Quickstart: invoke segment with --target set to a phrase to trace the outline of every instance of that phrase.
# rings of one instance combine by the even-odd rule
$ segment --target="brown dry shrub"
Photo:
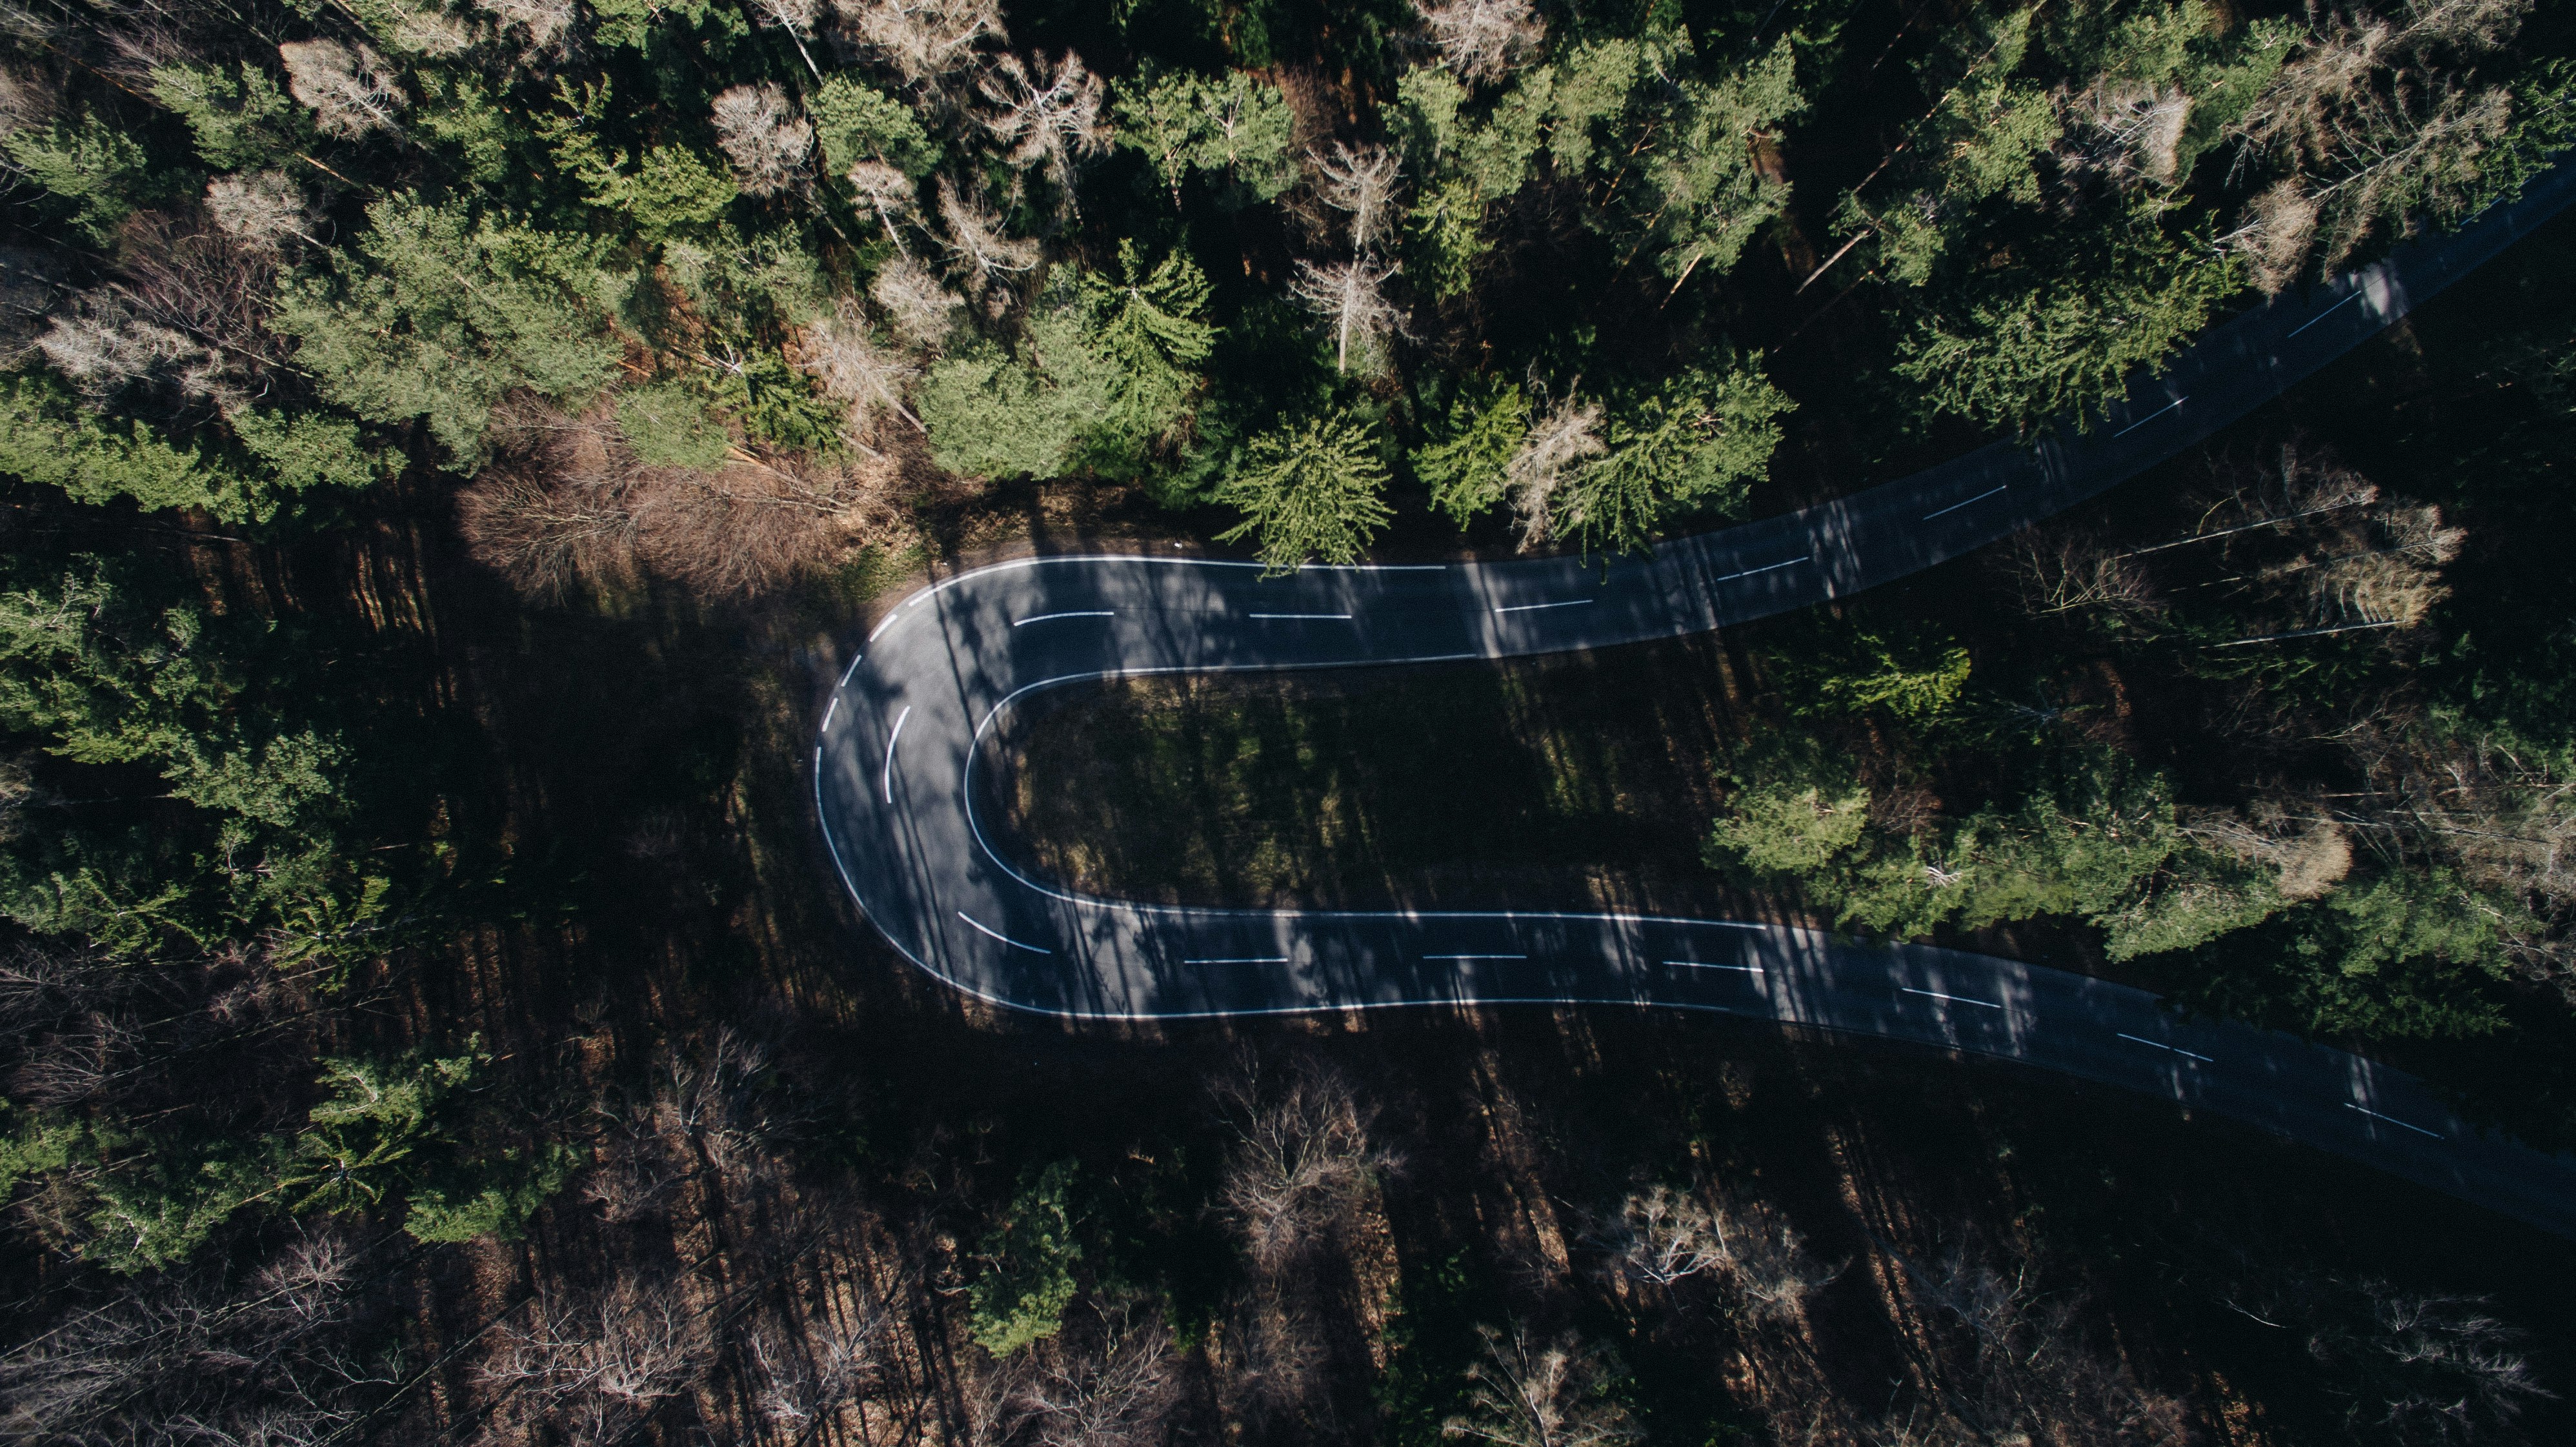
[[[891,455],[828,459],[805,455],[758,455],[740,446],[714,471],[645,464],[619,433],[608,401],[573,419],[530,399],[519,399],[496,418],[496,460],[459,497],[459,526],[474,556],[532,596],[557,598],[577,582],[612,584],[644,576],[674,581],[701,597],[746,597],[766,592],[870,544],[894,541],[908,521],[910,459]]]

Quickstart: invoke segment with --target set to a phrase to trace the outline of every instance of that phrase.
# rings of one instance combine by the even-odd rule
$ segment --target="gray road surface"
[[[1255,565],[1143,557],[1041,557],[984,568],[928,586],[885,616],[853,657],[830,703],[815,754],[817,807],[832,857],[853,899],[901,953],[954,988],[1018,1009],[1084,1018],[1175,1018],[1476,1002],[1596,1003],[1693,1009],[1975,1052],[2163,1096],[2354,1158],[2563,1234],[2576,1235],[2576,1158],[2548,1156],[2470,1128],[2411,1076],[2280,1033],[2177,1018],[2148,993],[2037,965],[1928,947],[1881,947],[1794,928],[1739,922],[1570,913],[1290,912],[1164,907],[1081,896],[1048,882],[994,848],[975,810],[974,758],[1003,711],[1039,690],[1106,675],[1330,667],[1512,657],[1692,634],[1841,597],[1952,559],[2075,505],[2206,438],[2334,360],[2576,199],[2576,166],[2563,167],[2461,232],[2222,324],[2088,433],[1992,447],[1848,498],[1609,561],[1562,558],[1408,567],[1315,568],[1269,578]]]

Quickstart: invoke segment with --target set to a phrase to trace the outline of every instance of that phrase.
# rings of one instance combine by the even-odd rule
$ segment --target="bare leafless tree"
[[[375,32],[401,54],[444,59],[460,54],[473,45],[473,32],[463,19],[434,4],[411,5],[398,0],[387,0],[382,12],[387,16],[385,27]]]
[[[853,1316],[808,1323],[796,1332],[774,1322],[753,1333],[743,1346],[753,1371],[755,1402],[763,1417],[787,1430],[801,1434],[815,1432],[846,1406],[880,1387],[887,1368],[885,1357],[895,1328],[894,1319],[880,1306],[869,1306]]]
[[[1732,1315],[1753,1325],[1793,1318],[1805,1300],[1840,1273],[1838,1268],[1822,1266],[1807,1252],[1803,1238],[1780,1212],[1759,1201],[1727,1201],[1713,1206],[1704,1194],[1659,1185],[1624,1199],[1619,1214],[1595,1230],[1611,1270],[1667,1290],[1694,1277],[1718,1282]]]
[[[1397,265],[1359,256],[1348,260],[1320,264],[1299,259],[1291,286],[1293,296],[1324,318],[1333,336],[1337,370],[1379,371],[1389,359],[1386,346],[1390,339],[1407,334],[1403,314],[1387,295],[1387,284],[1397,272]]]
[[[949,338],[964,300],[946,288],[928,266],[908,257],[900,257],[879,270],[870,287],[870,295],[884,311],[897,337],[917,349],[936,349]]]
[[[1535,55],[1545,46],[1546,29],[1529,0],[1443,0],[1439,3],[1418,4],[1418,11],[1430,40],[1445,65],[1471,84],[1500,80],[1525,58]]]
[[[2026,612],[2036,617],[2084,614],[2134,624],[2149,622],[2165,613],[2165,604],[2146,565],[2120,553],[2093,532],[2072,526],[2027,529],[2016,535],[2008,562]]]
[[[354,137],[378,129],[394,129],[409,100],[398,85],[397,69],[365,44],[352,47],[328,38],[282,43],[278,49],[295,98],[314,111],[317,127],[329,134]]]
[[[474,0],[475,7],[491,16],[505,33],[516,30],[524,55],[561,53],[573,35],[578,13],[574,0]]]
[[[2303,902],[2323,897],[2348,875],[2353,862],[2351,831],[2342,821],[2320,812],[2322,806],[2311,803],[2294,813],[2282,800],[2266,798],[2244,810],[2192,809],[2177,811],[2182,827],[2193,837],[2236,858],[2273,870],[2282,898]]]
[[[1010,53],[1000,56],[978,82],[978,90],[992,108],[981,117],[984,127],[1009,148],[1008,157],[1015,165],[1040,169],[1056,186],[1065,206],[1073,205],[1073,174],[1079,163],[1106,153],[1113,132],[1102,116],[1105,89],[1069,49],[1051,64],[1041,54],[1028,61]]]
[[[345,1430],[394,1380],[386,1365],[361,1347],[360,1333],[382,1303],[368,1293],[358,1248],[336,1236],[314,1235],[291,1242],[266,1262],[230,1281],[183,1275],[136,1282],[102,1302],[83,1308],[0,1358],[0,1434],[14,1441],[133,1444],[137,1447],[199,1447],[211,1443],[259,1443],[266,1447],[312,1447]]]
[[[1309,161],[1316,173],[1316,194],[1327,206],[1348,216],[1349,240],[1355,256],[1374,251],[1393,236],[1400,214],[1397,202],[1401,173],[1401,157],[1391,148],[1371,145],[1356,147],[1336,141],[1328,151],[1309,153]]]
[[[843,177],[852,186],[858,207],[877,218],[883,231],[906,263],[910,261],[910,250],[900,227],[918,217],[918,192],[914,179],[895,166],[880,161],[868,160],[855,163]]]
[[[541,1421],[579,1442],[605,1447],[649,1419],[660,1404],[691,1389],[708,1371],[715,1357],[713,1326],[679,1282],[625,1276],[589,1293],[557,1285],[527,1309],[526,1320],[508,1322],[497,1332],[498,1348],[483,1364],[480,1375],[488,1388],[509,1392],[486,1440],[513,1440]]]
[[[2307,258],[2314,242],[2320,216],[2320,205],[2300,179],[2286,177],[2263,190],[2250,201],[2236,229],[2223,238],[2223,245],[2245,260],[2252,282],[2267,295],[2277,295],[2305,275]]]
[[[975,68],[985,58],[980,44],[988,38],[999,44],[1008,42],[998,0],[835,0],[841,20],[856,36],[913,84],[936,84],[961,71]]]
[[[1559,492],[1585,462],[1607,451],[1599,431],[1605,414],[1603,406],[1570,393],[1539,412],[1505,469],[1507,495],[1513,508],[1523,552],[1545,543],[1552,534]]]
[[[2183,1403],[2141,1385],[2125,1362],[2096,1348],[2083,1326],[2080,1295],[2042,1291],[2036,1268],[2026,1260],[1999,1266],[1963,1238],[1929,1258],[1895,1257],[1902,1278],[1927,1315],[1919,1355],[1925,1389],[1920,1399],[1886,1425],[1926,1445],[2025,1440],[2097,1443],[2107,1447],[2183,1447],[2192,1437]]]
[[[877,415],[889,412],[902,418],[918,430],[922,425],[905,403],[904,394],[917,370],[895,353],[877,343],[868,324],[853,305],[845,304],[837,314],[807,328],[801,340],[802,367],[817,378],[827,395],[852,407],[853,432],[863,432]]]
[[[727,156],[741,189],[752,196],[770,196],[793,187],[801,181],[815,140],[812,123],[796,115],[783,87],[773,83],[734,86],[718,94],[712,102],[712,119],[719,146]]]
[[[129,300],[114,288],[100,288],[74,297],[56,316],[36,344],[52,367],[72,381],[95,406],[103,406],[130,387],[151,382],[168,383],[183,396],[201,398],[215,395],[226,383],[222,356],[178,330],[137,315]]]
[[[813,37],[824,10],[824,0],[749,0],[751,10],[760,24],[786,33],[810,71],[819,82],[823,75],[804,42]]]
[[[218,229],[246,251],[258,254],[274,254],[288,237],[319,245],[311,234],[314,222],[304,194],[284,172],[268,171],[217,177],[209,182],[204,198],[208,215]]]
[[[2140,181],[2168,184],[2175,182],[2179,148],[2191,111],[2190,96],[2173,85],[2152,86],[2108,79],[2060,101],[2059,111],[2068,120],[2056,153],[2071,173],[2098,175],[2123,188]]]
[[[1443,1422],[1443,1436],[1507,1447],[1621,1447],[1644,1438],[1622,1405],[1602,1394],[1609,1374],[1603,1357],[1569,1332],[1546,1339],[1519,1322],[1506,1331],[1480,1326],[1485,1355],[1469,1368],[1468,1410]]]
[[[1042,255],[1036,240],[1007,236],[1000,218],[980,195],[960,189],[944,176],[938,182],[939,209],[947,231],[943,240],[956,264],[979,293],[1035,268]]]
[[[1090,1311],[1039,1347],[1007,1400],[1007,1440],[1033,1447],[1152,1447],[1168,1438],[1181,1391],[1179,1362],[1172,1349],[1170,1334],[1155,1304],[1135,1299],[1095,1302]]]
[[[1296,1423],[1302,1437],[1328,1437],[1332,1432],[1334,1407],[1325,1377],[1329,1362],[1322,1325],[1314,1311],[1283,1290],[1258,1289],[1237,1300],[1210,1346],[1219,1409],[1226,1422],[1243,1424],[1257,1431],[1273,1423]]]
[[[2524,1335],[2492,1313],[2492,1303],[2484,1298],[2419,1292],[2374,1277],[2331,1282],[2302,1301],[2281,1303],[2291,1320],[2305,1320],[2308,1351],[2331,1372],[2333,1390],[2346,1401],[2345,1422],[2355,1441],[2385,1443],[2392,1447],[2472,1447],[2476,1444],[2525,1440],[2516,1423],[2525,1409],[2552,1397],[2520,1344]]]
[[[1323,1067],[1309,1065],[1269,1072],[1248,1059],[1217,1087],[1234,1126],[1238,1141],[1226,1173],[1222,1199],[1257,1267],[1274,1274],[1287,1269],[1338,1228],[1357,1196],[1397,1163],[1393,1153],[1372,1139],[1373,1112],[1362,1105],[1346,1078]]]

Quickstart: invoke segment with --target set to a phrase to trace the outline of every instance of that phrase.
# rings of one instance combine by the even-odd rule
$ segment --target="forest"
[[[1997,439],[2079,427],[2217,319],[2470,219],[2576,146],[2576,11],[2518,0],[466,0],[0,0],[0,1437],[37,1444],[702,1443],[1149,1447],[1171,1444],[2452,1444],[2564,1440],[2576,1263],[2566,1244],[2228,1124],[1987,1066],[1695,1021],[1524,1009],[1161,1028],[1060,1026],[998,1013],[909,970],[832,888],[803,771],[829,681],[871,618],[920,579],[1029,550],[1143,548],[1300,565],[1559,550],[1600,557],[1854,491]],[[2317,387],[2091,507],[1908,585],[1679,650],[1604,660],[1670,703],[1604,719],[1563,670],[1401,694],[1093,698],[1077,732],[1010,760],[1017,825],[1053,869],[1104,887],[1266,899],[1402,897],[1426,867],[1577,894],[1640,859],[1644,894],[2068,964],[2400,1062],[2527,1141],[2576,1144],[2576,604],[2560,596],[2576,381],[2576,240],[2562,224]],[[1560,776],[1486,774],[1496,807],[1542,842],[1502,876],[1392,833],[1313,834],[1384,803],[1312,796],[1315,732],[1377,706],[1424,778],[1544,737]]]

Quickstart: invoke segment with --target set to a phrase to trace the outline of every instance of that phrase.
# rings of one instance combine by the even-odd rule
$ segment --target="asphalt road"
[[[1041,557],[983,568],[926,587],[877,622],[840,680],[815,750],[817,808],[831,854],[853,899],[901,953],[956,989],[1017,1009],[1084,1018],[1174,1018],[1478,1002],[1589,1003],[1696,1009],[1996,1056],[2213,1110],[2576,1237],[2576,1158],[2548,1156],[2471,1128],[2407,1074],[2281,1033],[2176,1017],[2148,993],[2022,962],[1925,947],[1881,946],[1771,924],[1590,914],[1274,912],[1165,907],[1077,896],[995,849],[976,813],[973,761],[1002,711],[1038,690],[1111,674],[1305,668],[1511,657],[1684,635],[1807,606],[1933,567],[2082,502],[2215,433],[2349,350],[2576,199],[2574,164],[2458,233],[2222,324],[2086,434],[2060,434],[2035,447],[2006,442],[1845,499],[1608,561],[1560,558],[1410,567],[1313,568],[1268,578],[1257,565],[1144,557]]]

